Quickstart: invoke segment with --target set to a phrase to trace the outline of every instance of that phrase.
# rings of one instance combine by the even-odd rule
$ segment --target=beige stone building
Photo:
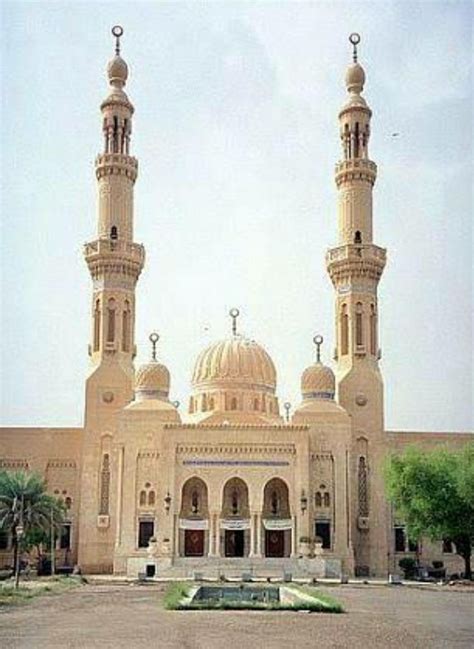
[[[342,153],[334,174],[338,190],[338,243],[327,252],[327,269],[335,290],[336,372],[320,361],[322,337],[315,336],[316,358],[301,374],[301,402],[290,417],[278,401],[276,368],[264,347],[238,333],[238,310],[232,310],[229,337],[210,345],[196,359],[187,414],[181,413],[169,399],[170,374],[157,358],[157,336],[151,336],[151,361],[135,371],[135,288],[145,261],[144,246],[134,241],[133,191],[139,165],[131,153],[133,106],[125,90],[128,73],[117,36],[116,54],[108,65],[109,92],[102,104],[102,151],[95,160],[98,189],[97,235],[85,248],[85,259],[92,279],[90,369],[86,384],[84,428],[1,429],[0,458],[1,468],[36,470],[45,476],[50,492],[64,498],[70,514],[57,548],[57,564],[80,564],[82,571],[136,575],[147,571],[151,574],[236,573],[281,574],[282,570],[308,575],[383,575],[397,570],[398,560],[413,551],[400,521],[395,520],[385,499],[382,472],[385,455],[414,443],[430,448],[437,444],[462,445],[473,436],[467,433],[426,433],[385,431],[383,379],[380,370],[377,288],[385,266],[386,251],[374,243],[372,193],[378,169],[369,156],[371,110],[362,94],[366,75],[357,60],[356,47],[345,77],[347,96],[338,117]],[[448,542],[419,547],[422,560],[443,559],[449,570],[459,571],[463,565]],[[10,539],[1,536],[0,562],[11,563]]]

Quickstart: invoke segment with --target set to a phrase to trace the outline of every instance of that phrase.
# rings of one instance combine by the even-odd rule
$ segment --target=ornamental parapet
[[[335,169],[335,176],[336,184],[338,188],[345,182],[356,180],[363,180],[368,182],[372,185],[374,185],[377,174],[377,165],[369,159],[357,158],[356,159],[346,160],[337,163]]]
[[[382,274],[386,263],[386,250],[373,244],[349,244],[330,249],[326,254],[326,265],[333,284],[337,284],[339,281],[355,277],[367,277],[371,279],[378,280]]]
[[[107,175],[117,174],[118,175],[124,175],[129,178],[134,182],[136,179],[138,172],[138,160],[134,157],[119,153],[105,153],[97,156],[95,161],[96,171],[96,178],[98,180]]]
[[[91,275],[94,279],[105,274],[121,274],[130,275],[137,279],[144,265],[145,259],[145,250],[143,245],[119,240],[99,239],[84,245],[84,256],[90,271]]]

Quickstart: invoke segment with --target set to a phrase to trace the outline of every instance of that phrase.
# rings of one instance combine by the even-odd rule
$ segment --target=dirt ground
[[[394,647],[398,649],[450,647],[474,647],[474,590],[464,592],[452,591],[449,587],[424,589],[405,586],[389,586],[350,585],[320,588],[341,601],[347,610],[346,615],[284,612],[216,611],[167,611],[161,606],[165,585],[135,586],[112,585],[79,587],[61,595],[40,596],[29,604],[0,609],[0,646],[4,649],[50,649],[54,648],[89,649],[140,649],[145,648],[172,649],[277,649],[284,648],[313,649],[317,647],[386,648]]]

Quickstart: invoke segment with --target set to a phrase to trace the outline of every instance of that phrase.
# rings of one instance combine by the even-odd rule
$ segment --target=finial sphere
[[[158,341],[160,337],[158,333],[154,332],[150,334],[149,339],[153,344],[156,344]]]
[[[285,402],[284,405],[285,410],[289,410],[291,407],[291,403],[289,402]]]
[[[234,308],[229,311],[229,315],[233,318],[239,317],[240,313],[239,309],[235,308]]]
[[[120,25],[116,25],[111,29],[112,35],[116,37],[116,38],[120,38],[123,34],[123,29]]]
[[[319,335],[315,335],[317,336],[314,336],[313,341],[317,346],[321,345],[323,342],[324,341],[323,336]]]
[[[356,45],[360,43],[361,38],[359,34],[357,33],[351,33],[349,37],[349,40],[351,44],[355,46]]]

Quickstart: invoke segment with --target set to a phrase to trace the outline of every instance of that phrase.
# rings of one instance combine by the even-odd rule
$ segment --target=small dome
[[[346,86],[348,91],[352,93],[358,93],[362,92],[365,81],[365,73],[363,67],[358,63],[352,63],[348,68],[346,73],[345,80]]]
[[[154,360],[141,366],[136,373],[135,393],[138,399],[151,399],[168,398],[170,383],[170,375],[167,367]]]
[[[194,369],[192,383],[194,388],[206,386],[210,384],[247,384],[254,387],[268,389],[273,392],[276,387],[276,371],[272,360],[266,350],[255,341],[236,334],[227,339],[216,342],[207,347],[198,357]]]
[[[127,81],[128,75],[128,67],[126,63],[122,57],[117,55],[107,64],[107,73],[109,80],[111,84],[119,87],[123,87]]]
[[[303,373],[301,381],[301,388],[303,399],[334,399],[335,391],[335,376],[332,370],[319,361],[306,369]]]

